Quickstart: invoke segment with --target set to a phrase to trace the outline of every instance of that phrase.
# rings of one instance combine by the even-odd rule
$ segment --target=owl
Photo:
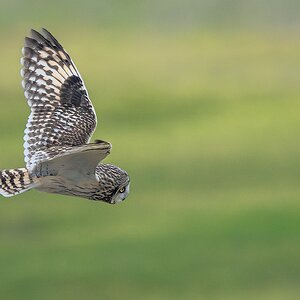
[[[62,46],[48,30],[42,28],[41,33],[31,29],[30,36],[25,38],[25,44],[22,50],[23,56],[21,60],[22,67],[21,72],[24,94],[30,109],[30,113],[25,131],[24,142],[24,154],[26,167],[0,171],[0,192],[3,196],[8,197],[33,189],[45,192],[82,197],[87,199],[103,201],[110,204],[115,204],[124,200],[129,194],[130,179],[127,172],[116,166],[100,162],[110,153],[112,147],[110,143],[102,140],[97,140],[90,144],[91,137],[97,125],[97,119],[95,111],[83,81],[74,63]]]

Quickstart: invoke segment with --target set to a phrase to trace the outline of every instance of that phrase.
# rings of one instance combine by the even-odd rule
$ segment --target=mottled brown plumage
[[[21,74],[23,78],[22,85],[24,89],[24,93],[31,111],[25,130],[24,143],[24,153],[26,168],[0,171],[0,195],[11,196],[33,188],[47,192],[78,196],[94,200],[100,200],[110,203],[116,203],[125,199],[129,192],[129,178],[127,173],[116,166],[100,163],[110,152],[112,144],[99,140],[94,143],[89,144],[90,139],[96,127],[97,121],[96,114],[83,81],[75,65],[68,54],[53,36],[46,29],[42,29],[40,33],[31,29],[31,36],[25,38],[25,44],[23,49],[22,66]]]

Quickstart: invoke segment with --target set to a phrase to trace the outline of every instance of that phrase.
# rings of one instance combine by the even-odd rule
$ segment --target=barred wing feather
[[[95,112],[82,79],[78,71],[70,57],[54,37],[47,30],[42,29],[41,33],[31,29],[31,37],[26,37],[21,62],[23,66],[21,73],[23,78],[22,85],[25,91],[24,93],[31,110],[27,125],[25,131],[24,142],[24,154],[27,169],[31,169],[44,158],[51,159],[51,152],[47,149],[56,147],[62,151],[68,149],[72,146],[79,146],[88,143],[96,127],[97,120]],[[34,155],[37,153],[41,155]]]

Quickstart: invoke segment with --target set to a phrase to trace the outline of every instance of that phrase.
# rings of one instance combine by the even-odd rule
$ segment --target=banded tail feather
[[[26,168],[17,168],[19,169],[0,170],[0,194],[6,197],[10,197],[15,195],[26,191],[34,187],[35,185],[34,181]]]

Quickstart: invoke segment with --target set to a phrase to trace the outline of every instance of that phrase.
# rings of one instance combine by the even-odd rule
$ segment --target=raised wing
[[[51,153],[50,148],[54,149],[56,147],[63,152],[73,146],[77,146],[85,144],[89,142],[90,138],[96,127],[96,115],[83,81],[78,71],[70,57],[54,37],[47,30],[42,29],[41,33],[31,29],[31,37],[26,37],[21,62],[23,66],[21,73],[23,78],[22,85],[25,91],[24,93],[30,107],[31,111],[25,131],[24,142],[24,154],[27,169],[31,169],[40,161],[39,157],[47,157],[51,159]],[[44,152],[44,155],[36,155],[36,152],[40,154]]]

